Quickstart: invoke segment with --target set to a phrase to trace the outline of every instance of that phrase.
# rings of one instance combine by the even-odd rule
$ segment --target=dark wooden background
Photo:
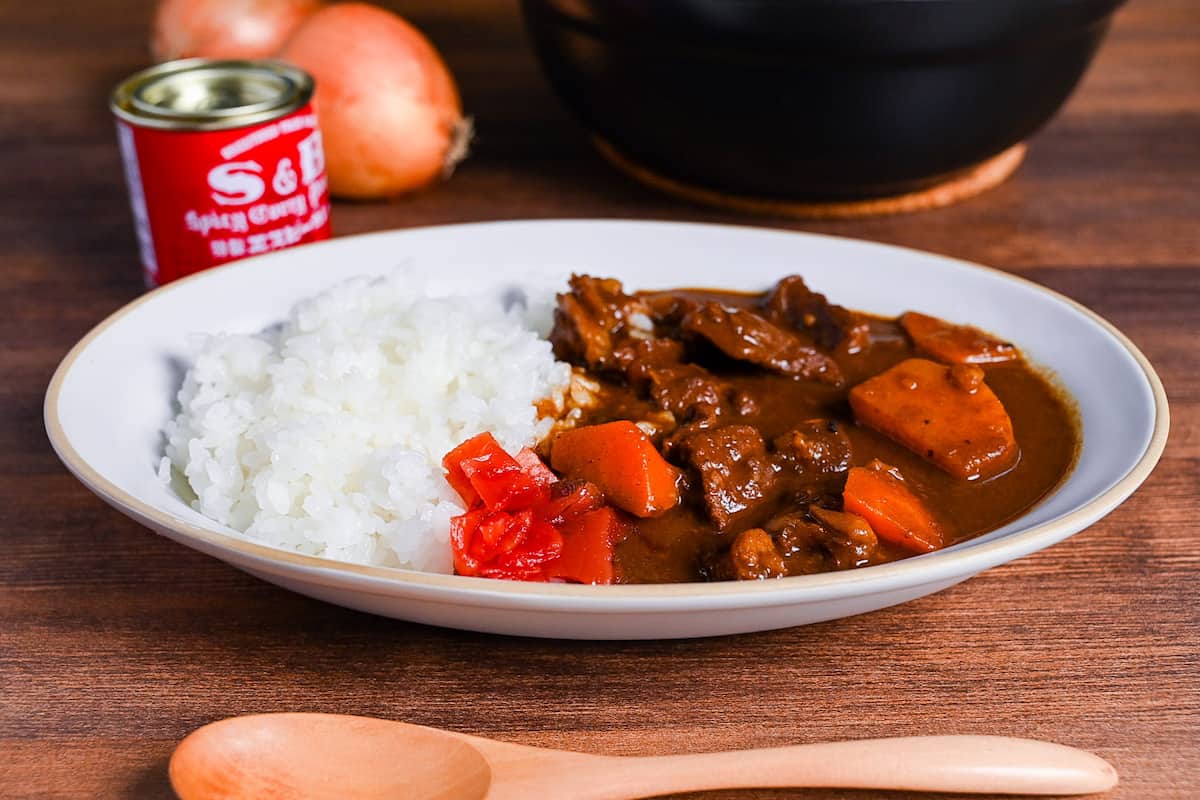
[[[1164,459],[1141,491],[1103,522],[1060,545],[931,597],[871,615],[771,633],[694,641],[631,643],[576,643],[489,637],[379,619],[288,594],[145,531],[98,501],[63,469],[47,444],[41,421],[42,395],[56,362],[89,327],[143,291],[106,95],[113,83],[147,63],[148,0],[5,1],[0,6],[0,790],[5,797],[166,797],[165,760],[180,737],[209,720],[249,712],[309,710],[371,714],[530,743],[625,755],[906,734],[985,733],[1045,738],[1094,750],[1115,763],[1124,781],[1113,798],[1200,797],[1200,285],[1200,7],[1195,0],[1135,0],[1118,14],[1112,36],[1064,113],[1032,140],[1028,161],[1009,184],[950,210],[866,221],[812,224],[758,222],[904,244],[977,261],[1025,275],[1087,304],[1125,330],[1159,369],[1171,400],[1173,424]],[[335,207],[336,233],[501,218],[602,216],[747,222],[651,194],[603,164],[542,82],[524,41],[514,0],[396,1],[442,47],[480,129],[475,152],[450,182],[407,200]],[[854,792],[744,792],[713,795],[730,798],[862,798]]]

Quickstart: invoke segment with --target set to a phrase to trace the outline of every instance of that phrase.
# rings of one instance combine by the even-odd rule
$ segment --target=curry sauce
[[[646,583],[773,577],[879,564],[914,554],[912,547],[898,543],[848,511],[843,495],[851,469],[884,467],[936,518],[941,546],[948,546],[1004,525],[1040,501],[1068,475],[1080,444],[1079,428],[1069,400],[1010,345],[973,329],[933,320],[950,331],[967,332],[990,348],[975,364],[948,367],[919,345],[901,323],[836,306],[791,277],[765,295],[693,289],[625,294],[618,283],[576,275],[571,292],[561,296],[552,340],[558,357],[572,362],[595,390],[574,414],[571,425],[584,426],[616,420],[637,421],[668,462],[678,468],[681,503],[660,514],[630,518],[630,532],[615,548],[617,582]],[[991,464],[996,476],[967,479],[897,440],[897,433],[867,426],[851,409],[851,389],[912,359],[937,363],[936,371],[971,370],[1002,405],[1014,442],[1006,461]]]

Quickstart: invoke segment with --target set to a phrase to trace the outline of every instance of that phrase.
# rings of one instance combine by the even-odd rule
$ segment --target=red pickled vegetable
[[[544,473],[524,466],[504,450],[490,433],[482,433],[468,440],[451,451],[443,459],[443,466],[447,471],[447,480],[470,507],[480,501],[490,510],[508,510],[525,508],[548,498],[549,484]],[[541,465],[541,469],[548,473],[548,469]]]
[[[538,514],[545,521],[556,526],[561,526],[579,516],[603,507],[605,502],[604,496],[600,489],[590,482],[577,480],[562,480],[552,487],[551,496],[547,503],[538,508]]]
[[[470,481],[461,468],[461,463],[467,459],[484,457],[489,451],[502,450],[492,435],[484,433],[471,438],[458,445],[443,457],[442,464],[446,472],[446,480],[469,507],[479,502],[479,496],[472,486]]]
[[[529,581],[561,580],[583,583],[611,583],[615,579],[612,562],[614,545],[624,529],[618,514],[605,506],[601,489],[586,481],[561,481],[529,447],[511,457],[488,432],[462,442],[442,458],[447,480],[471,510],[451,519],[450,540],[456,574]]]
[[[563,544],[560,556],[546,566],[547,578],[585,584],[612,584],[615,578],[613,560],[615,546],[624,533],[625,523],[621,520],[618,512],[608,507],[603,507],[575,517],[561,526]]]
[[[545,580],[545,565],[558,557],[563,547],[563,538],[554,527],[535,518],[529,509],[515,513],[477,509],[451,519],[451,540],[456,573],[464,575],[520,580]]]
[[[534,482],[548,487],[560,480],[554,473],[530,447],[524,447],[513,457]]]

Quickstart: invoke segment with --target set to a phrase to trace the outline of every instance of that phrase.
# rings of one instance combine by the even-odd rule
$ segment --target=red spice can
[[[112,101],[146,284],[153,287],[226,262],[299,244],[330,237],[330,214],[322,139],[312,101],[314,82],[308,74],[283,62],[197,59],[166,62],[133,75],[115,88]]]

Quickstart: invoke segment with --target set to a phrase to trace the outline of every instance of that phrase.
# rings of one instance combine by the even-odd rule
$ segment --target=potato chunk
[[[848,396],[856,418],[862,424],[876,430],[929,460],[950,474],[966,480],[981,480],[995,477],[1014,466],[1019,456],[1010,418],[1000,401],[985,383],[983,369],[973,365],[946,366],[929,360],[914,358],[900,363],[853,388]]]

